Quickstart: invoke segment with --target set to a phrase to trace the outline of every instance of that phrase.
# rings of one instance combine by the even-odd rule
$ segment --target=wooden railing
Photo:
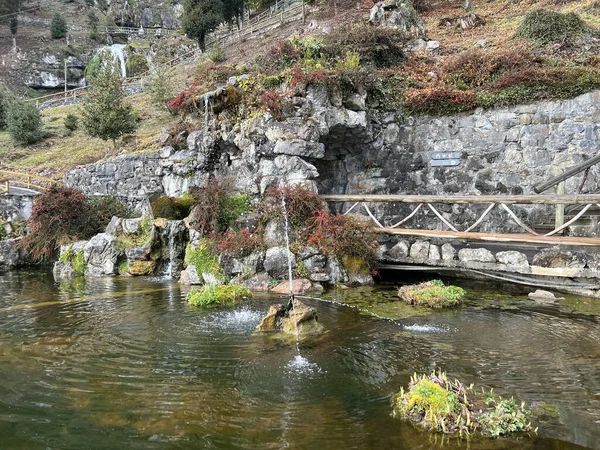
[[[62,181],[27,173],[22,173],[4,170],[0,170],[0,193],[10,193],[10,186],[12,185],[33,190],[42,191],[46,190],[51,186],[55,184],[62,184]]]
[[[600,238],[572,237],[558,237],[557,235],[578,220],[594,205],[600,207],[600,195],[586,195],[550,195],[476,196],[471,195],[457,196],[409,195],[322,195],[322,199],[329,202],[354,203],[344,214],[347,214],[362,207],[374,224],[375,230],[383,233],[429,237],[480,240],[502,242],[555,243],[565,243],[575,245],[587,245],[600,246]],[[583,205],[582,209],[569,221],[544,234],[539,233],[522,221],[508,206],[513,204],[534,205],[557,205],[572,204]],[[452,224],[448,215],[444,216],[433,205],[435,204],[488,204],[487,208],[480,217],[471,224],[460,230]],[[494,208],[498,208],[527,233],[523,234],[509,234],[479,233],[473,232],[488,216]],[[410,214],[403,219],[394,224],[384,224],[371,211],[368,204],[377,202],[394,203],[403,203],[416,205]],[[429,209],[450,231],[399,228],[414,218],[421,209]]]

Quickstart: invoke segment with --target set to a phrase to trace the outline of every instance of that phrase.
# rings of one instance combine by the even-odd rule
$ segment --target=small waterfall
[[[205,131],[209,131],[209,126],[212,127],[214,120],[214,115],[213,102],[214,92],[208,92],[203,95],[204,112],[205,124]]]
[[[168,247],[169,253],[169,261],[163,274],[165,277],[173,278],[173,270],[175,262],[175,232],[176,228],[173,223],[169,223],[168,227],[169,231]]]
[[[119,62],[122,78],[126,78],[127,74],[125,54],[124,53],[124,48],[127,46],[123,44],[114,44],[109,47],[110,53],[114,60]]]

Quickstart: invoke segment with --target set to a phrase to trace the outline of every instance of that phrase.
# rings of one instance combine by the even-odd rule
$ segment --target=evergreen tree
[[[122,85],[123,81],[117,64],[105,62],[97,74],[91,87],[87,92],[82,107],[82,122],[86,131],[90,136],[113,141],[113,145],[116,149],[116,140],[120,137],[136,130],[136,118],[131,106],[124,104],[125,93]]]
[[[244,0],[223,0],[224,7],[223,14],[225,22],[239,25],[238,19],[243,16],[244,6]]]
[[[32,144],[42,140],[43,136],[42,129],[42,123],[40,113],[33,102],[23,102],[14,100],[9,103],[7,119],[8,130],[14,140],[19,143],[24,144]]]
[[[10,29],[13,36],[16,36],[18,27],[18,23],[17,14],[20,8],[20,0],[0,0],[0,23],[8,25]]]
[[[192,38],[197,40],[202,51],[205,52],[205,39],[207,34],[215,30],[224,20],[223,10],[224,6],[222,0],[184,0],[184,11],[183,28],[188,37]]]
[[[53,17],[51,24],[51,35],[53,39],[60,39],[65,37],[67,33],[67,25],[66,21],[64,17],[57,12]]]

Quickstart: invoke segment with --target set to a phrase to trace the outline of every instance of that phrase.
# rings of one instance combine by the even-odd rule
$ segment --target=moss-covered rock
[[[237,285],[221,285],[217,286],[213,285],[206,285],[201,288],[192,289],[186,296],[186,300],[190,305],[207,307],[223,305],[233,304],[243,299],[249,299],[253,296],[250,290],[244,287]]]
[[[261,322],[255,329],[260,332],[281,332],[301,338],[305,337],[318,335],[323,333],[324,328],[318,321],[317,309],[308,306],[303,303],[296,300],[293,308],[289,311],[282,305],[272,305],[269,310],[268,314],[263,318]]]
[[[510,433],[528,431],[532,428],[529,419],[530,412],[526,410],[523,403],[519,404],[513,399],[503,399],[491,391],[487,392],[483,390],[476,394],[474,386],[467,387],[457,380],[452,381],[448,379],[445,373],[441,373],[428,375],[412,376],[407,392],[403,389],[392,398],[393,411],[392,415],[397,418],[408,419],[427,429],[448,433],[458,433],[462,436],[475,432],[491,437],[496,437]]]
[[[464,298],[465,292],[462,288],[455,286],[445,286],[441,280],[433,280],[432,281],[421,283],[416,285],[404,286],[399,288],[398,295],[404,302],[411,305],[426,306],[433,308],[455,307],[461,304]]]
[[[572,44],[586,32],[588,28],[584,21],[576,14],[572,12],[568,13],[562,13],[546,9],[539,9],[525,15],[517,31],[517,35],[528,39],[538,45],[546,45],[552,43],[565,44],[567,43]]]
[[[151,260],[149,261],[133,261],[128,264],[127,271],[130,275],[137,276],[141,276],[152,275],[156,268],[156,261]],[[119,271],[122,269],[119,267]]]

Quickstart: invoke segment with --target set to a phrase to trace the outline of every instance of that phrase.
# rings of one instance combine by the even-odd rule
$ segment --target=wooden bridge
[[[500,243],[507,242],[527,244],[569,245],[592,246],[600,247],[600,238],[588,237],[560,236],[559,234],[579,220],[594,206],[600,207],[600,195],[545,195],[481,196],[472,195],[454,196],[410,195],[322,195],[322,199],[329,202],[348,203],[353,204],[344,214],[348,214],[363,208],[374,225],[374,231],[387,234],[429,238],[460,239]],[[554,230],[544,234],[538,233],[532,226],[525,223],[508,207],[515,204],[528,205],[552,205],[560,211],[566,205],[578,205],[583,207],[569,221],[562,223],[558,219]],[[461,230],[452,224],[451,219],[438,211],[436,204],[488,204],[487,209],[473,223]],[[493,209],[499,209],[505,213],[507,218],[523,229],[526,233],[518,234],[481,233],[475,231],[489,215]],[[415,205],[411,213],[395,224],[387,224],[375,216],[368,205],[380,202]],[[409,228],[402,228],[414,218],[420,210],[429,210],[449,230],[433,230]]]
[[[0,194],[9,194],[14,192],[15,188],[23,190],[25,189],[31,192],[18,192],[22,195],[29,194],[35,195],[35,194],[46,190],[54,184],[62,184],[62,182],[57,180],[32,174],[4,170],[0,170]]]

